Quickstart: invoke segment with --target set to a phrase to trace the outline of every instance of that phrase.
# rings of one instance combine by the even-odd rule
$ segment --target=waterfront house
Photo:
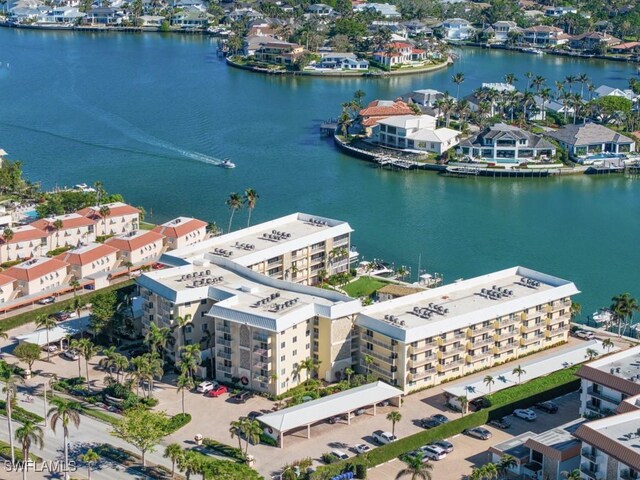
[[[242,22],[248,25],[250,22],[264,18],[264,15],[250,7],[245,8],[240,8],[236,9],[231,12],[225,17],[225,21],[227,21],[231,23],[236,22]]]
[[[17,283],[16,278],[10,277],[0,273],[0,305],[14,299],[16,292],[15,288]]]
[[[11,262],[16,260],[23,259],[44,255],[49,251],[48,246],[48,234],[43,230],[36,228],[30,225],[16,227],[11,229],[12,235],[10,239],[6,239],[4,235],[0,236],[0,263]]]
[[[640,52],[640,42],[636,41],[632,42],[627,42],[618,44],[609,48],[612,53],[621,53],[619,54],[628,53],[626,54],[632,53],[636,53],[636,54]]]
[[[535,94],[534,101],[537,108],[528,115],[530,120],[543,121],[545,120],[547,111],[550,111],[560,115],[566,115],[568,119],[573,116],[574,108],[568,103],[564,104],[552,98],[545,100],[541,97]]]
[[[612,36],[605,32],[587,32],[583,34],[571,37],[569,41],[569,46],[574,49],[577,49],[591,51],[603,48],[607,48],[621,43],[621,40]]]
[[[66,252],[54,257],[70,265],[70,273],[78,279],[81,279],[96,276],[104,277],[116,267],[118,256],[118,249],[109,245],[96,243],[91,243]]]
[[[316,68],[340,70],[368,70],[369,66],[369,62],[366,60],[358,58],[354,53],[345,53],[333,52],[331,53],[322,54],[322,59],[316,64]]]
[[[95,241],[96,237],[96,222],[91,219],[77,213],[72,213],[44,218],[34,221],[31,225],[36,228],[46,232],[48,237],[48,246],[49,250],[53,250],[63,247],[74,247],[84,243]]]
[[[251,35],[247,35],[244,41],[243,52],[244,56],[253,56],[257,50],[261,48],[265,43],[276,44],[280,43],[284,45],[288,45],[288,42],[279,39],[272,35],[263,32],[259,32]]]
[[[76,23],[86,16],[86,14],[79,11],[78,7],[62,6],[58,6],[42,15],[37,19],[37,23],[42,24],[48,24],[52,23],[59,24],[67,24]]]
[[[427,107],[433,109],[437,101],[443,99],[445,96],[445,94],[437,90],[431,89],[419,89],[407,94],[402,96],[403,100],[407,102],[411,101],[421,107]]]
[[[524,31],[524,41],[533,45],[546,46],[559,46],[568,43],[570,37],[565,34],[563,30],[557,27],[542,25],[525,28]]]
[[[208,25],[208,14],[194,7],[190,7],[188,8],[176,13],[171,18],[171,25],[180,27],[183,29],[206,29]]]
[[[624,90],[608,86],[606,85],[602,85],[593,91],[597,99],[598,98],[608,96],[615,96],[625,98],[629,100],[634,102],[638,100],[638,95],[634,93],[632,89],[624,89]]]
[[[562,147],[568,150],[570,157],[579,160],[590,155],[605,152],[617,154],[620,153],[629,153],[635,151],[635,141],[630,138],[604,126],[592,123],[577,125],[568,125],[558,130],[546,133],[548,136],[558,141]]]
[[[440,155],[458,144],[460,132],[447,128],[436,128],[436,117],[428,115],[418,115],[408,116],[404,115],[395,117],[389,117],[379,121],[373,129],[372,140],[383,146],[402,150],[434,153]]]
[[[140,17],[141,25],[142,27],[155,28],[160,28],[165,18],[164,16],[152,15],[143,15]]]
[[[110,238],[104,243],[119,250],[118,257],[122,262],[129,262],[134,265],[138,265],[151,262],[157,260],[163,251],[164,243],[164,236],[156,232],[141,230],[135,230]]]
[[[447,40],[466,40],[473,36],[475,30],[469,21],[461,18],[451,18],[443,21],[437,28],[441,30],[443,35],[443,38]]]
[[[91,25],[114,26],[121,25],[125,17],[123,13],[112,7],[96,7],[89,10],[84,18],[84,23]]]
[[[255,59],[262,62],[283,65],[293,65],[298,58],[304,53],[304,48],[296,43],[284,42],[279,41],[277,42],[268,41],[266,42],[261,42],[259,47],[255,50],[254,55]]]
[[[405,115],[415,115],[414,110],[405,102],[399,99],[394,100],[375,100],[371,102],[364,108],[359,111],[359,122],[364,128],[367,135],[371,135],[371,129],[379,121],[387,117]]]
[[[178,217],[155,227],[152,231],[160,234],[165,237],[165,246],[171,250],[184,247],[198,243],[206,239],[207,235],[206,229],[207,223],[199,219],[184,217]]]
[[[312,4],[307,7],[307,12],[313,15],[320,16],[328,16],[332,14],[334,10],[331,6],[324,4],[318,3],[316,4]]]
[[[140,211],[136,208],[122,202],[115,202],[99,206],[87,207],[78,211],[77,213],[93,220],[96,224],[96,236],[115,235],[137,229],[140,221]],[[104,209],[104,216],[100,213]]]
[[[401,14],[397,10],[395,5],[375,3],[363,3],[357,5],[353,8],[355,12],[364,11],[369,11],[377,13],[382,16],[386,18],[400,18]]]
[[[69,267],[67,263],[55,258],[37,257],[11,267],[3,272],[3,274],[17,280],[16,289],[23,296],[34,295],[53,290],[67,284],[70,280]]]
[[[402,23],[407,31],[408,36],[412,37],[417,36],[430,36],[433,34],[433,30],[426,25],[422,22],[416,19],[405,22]]]
[[[404,42],[391,42],[386,46],[384,50],[378,51],[373,54],[373,59],[377,62],[387,67],[397,66],[403,64],[410,64],[414,62],[418,62],[423,63],[426,57],[426,51],[422,49],[416,48],[411,44]]]
[[[577,14],[579,10],[575,7],[567,6],[550,6],[545,8],[544,15],[548,17],[559,17],[563,16],[567,14]]]
[[[15,3],[8,11],[8,19],[17,23],[22,23],[35,20],[46,14],[51,9],[38,0],[21,0]]]
[[[498,21],[492,25],[494,37],[494,42],[503,43],[507,41],[508,39],[509,32],[521,32],[523,31],[515,22],[511,21]]]
[[[520,162],[534,162],[551,158],[556,152],[555,147],[542,137],[514,126],[498,123],[483,130],[474,137],[463,140],[457,149],[464,155],[471,157],[472,159],[490,162],[495,162],[501,159],[507,159]]]

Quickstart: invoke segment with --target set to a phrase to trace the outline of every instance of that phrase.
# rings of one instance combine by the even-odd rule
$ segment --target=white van
[[[436,445],[427,445],[420,448],[420,449],[425,457],[431,460],[437,461],[446,458],[446,453],[444,449]]]
[[[341,460],[345,460],[349,458],[349,457],[345,452],[336,449],[331,451],[331,454]]]
[[[385,432],[381,430],[376,430],[378,431],[373,432],[372,436],[375,442],[379,444],[388,444],[394,442],[398,438],[395,436],[390,432]]]

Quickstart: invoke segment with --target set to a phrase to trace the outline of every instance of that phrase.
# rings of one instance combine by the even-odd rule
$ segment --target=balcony
[[[458,360],[456,361],[455,361],[443,364],[438,364],[437,369],[440,372],[444,372],[449,371],[457,367],[461,367],[464,366],[465,362],[464,360]]]
[[[473,329],[468,330],[471,337],[476,337],[485,333],[493,332],[495,330],[495,326],[492,324],[488,325],[490,326],[483,327],[479,326]]]
[[[226,366],[222,363],[217,363],[216,368],[218,372],[232,373],[232,367],[228,366]]]
[[[231,340],[223,339],[225,338],[220,338],[216,337],[216,344],[218,345],[222,345],[227,347],[231,347]]]
[[[493,350],[489,350],[484,352],[479,352],[472,355],[467,355],[466,359],[467,363],[474,363],[493,356]]]
[[[408,364],[410,368],[414,368],[425,364],[433,361],[437,358],[435,354],[432,354],[428,356],[421,356],[415,360],[409,359]]]
[[[544,334],[538,334],[536,335],[530,335],[526,338],[521,338],[520,342],[521,346],[527,346],[539,341],[543,339],[544,338]]]
[[[489,336],[488,338],[483,339],[479,339],[469,344],[469,349],[476,349],[481,347],[484,346],[490,345],[495,343],[495,340],[493,336]]]
[[[604,394],[602,392],[594,391],[593,386],[587,388],[587,394],[593,397],[600,399],[609,403],[613,404],[615,409],[615,407],[623,400],[620,398],[615,398],[615,397]]]
[[[416,347],[412,346],[409,347],[409,353],[410,355],[422,353],[435,348],[437,347],[437,342],[431,342],[429,343],[423,344]]]
[[[639,473],[635,471],[633,473],[628,469],[622,469],[619,475],[621,480],[638,480],[640,477]]]
[[[253,364],[253,368],[259,369],[262,370],[271,370],[271,364],[266,362],[256,362]]]
[[[253,336],[253,340],[257,342],[266,343],[268,343],[271,339],[270,335],[261,333],[254,333]]]
[[[591,461],[592,462],[596,463],[598,455],[596,450],[596,453],[592,453],[591,449],[589,448],[583,448],[581,451],[581,456]]]
[[[501,354],[507,352],[507,351],[516,349],[518,347],[518,343],[512,342],[514,343],[510,343],[500,346],[498,346],[494,347],[494,354]]]
[[[464,344],[457,347],[451,347],[446,349],[446,351],[438,351],[438,358],[442,359],[445,358],[449,357],[453,355],[462,353],[466,352],[466,344],[465,346]]]
[[[516,316],[512,317],[510,317],[505,319],[499,320],[495,322],[494,328],[503,328],[507,326],[512,325],[516,323],[521,320]]]
[[[378,360],[380,360],[384,362],[389,364],[393,364],[395,360],[395,359],[391,357],[394,355],[382,355],[371,350],[367,350],[363,351],[363,355],[368,355]]]
[[[218,350],[216,356],[219,357],[230,360],[232,355],[230,352],[226,352],[223,350]]]
[[[546,326],[545,322],[540,322],[538,323],[529,321],[527,325],[522,325],[520,329],[521,333],[529,333],[538,329],[543,328]]]
[[[269,380],[266,376],[260,375],[254,375],[253,378],[253,380],[258,382],[267,384],[269,381]]]
[[[253,351],[254,356],[255,355],[258,355],[262,357],[269,358],[271,357],[271,352],[270,350],[258,347],[255,347]]]
[[[395,376],[395,372],[391,372],[391,366],[389,369],[385,369],[378,366],[374,364],[370,365],[368,365],[363,361],[361,361],[361,367],[366,371],[368,368],[370,372],[375,372],[387,378],[391,378]]]
[[[221,325],[223,324],[219,324],[216,326],[216,330],[217,332],[226,333],[231,333],[231,330],[229,326]]]
[[[389,350],[393,352],[394,348],[391,344],[376,339],[371,336],[365,333],[362,335],[362,339],[366,342],[372,343],[372,344],[380,346]]]
[[[563,321],[568,322],[568,319],[566,315],[557,315],[557,316],[549,318],[549,317],[546,318],[545,322],[546,326],[553,325],[563,322]]]
[[[494,341],[499,341],[504,340],[518,336],[519,336],[520,332],[518,330],[514,330],[512,331],[505,332],[498,334],[494,335]]]
[[[431,369],[422,370],[418,372],[414,373],[409,373],[408,377],[410,381],[415,381],[423,379],[430,375],[432,375],[436,373],[436,369],[434,368],[429,368]]]
[[[585,474],[588,478],[595,480],[602,480],[605,478],[603,473],[595,471],[590,470],[590,464],[586,463],[584,463],[580,465],[580,469],[581,473]]]
[[[446,338],[441,338],[443,337],[438,338],[438,345],[442,346],[450,344],[455,342],[456,341],[461,341],[466,338],[466,333],[464,332],[460,332],[452,335],[448,334]]]

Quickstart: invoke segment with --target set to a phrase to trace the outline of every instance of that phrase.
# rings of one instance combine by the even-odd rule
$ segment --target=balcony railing
[[[391,359],[392,355],[382,355],[371,350],[367,350],[363,352],[365,353],[363,354],[368,355],[376,359],[380,360],[389,364],[393,364],[395,360],[396,359]]]
[[[433,361],[437,358],[435,354],[432,354],[428,356],[421,356],[418,358],[414,360],[413,359],[409,359],[408,363],[410,368],[413,368]]]
[[[499,341],[499,340],[503,340],[514,337],[519,335],[521,333],[517,330],[513,330],[513,331],[504,332],[499,334],[494,335],[494,340]]]
[[[469,363],[473,363],[489,357],[493,356],[493,351],[491,350],[487,350],[489,351],[475,353],[472,355],[467,355],[467,362]]]
[[[231,333],[231,330],[229,326],[221,325],[220,324],[216,326],[216,330],[217,332],[226,333]]]
[[[526,325],[522,325],[520,329],[522,333],[528,333],[544,327],[546,326],[545,322],[538,322],[540,323],[532,322],[531,321]]]
[[[602,393],[602,392],[595,392],[592,386],[587,388],[587,394],[593,397],[600,399],[617,406],[622,400],[621,398],[616,398]]]
[[[535,335],[530,335],[526,338],[522,338],[521,341],[521,345],[529,345],[541,340],[544,338],[544,334],[539,334]]]
[[[596,480],[603,480],[604,478],[604,474],[600,472],[590,470],[590,468],[589,464],[581,464],[580,467],[580,471],[588,477],[588,478]]]
[[[368,365],[363,361],[361,361],[361,365],[364,369],[366,372],[367,368],[372,372],[375,372],[383,376],[388,378],[392,378],[395,374],[395,372],[391,372],[391,370],[389,369],[383,369],[376,365]]]
[[[434,368],[429,368],[431,369],[422,370],[415,373],[409,373],[409,380],[411,381],[415,381],[420,380],[436,373],[436,369]]]
[[[510,343],[500,346],[494,347],[494,353],[498,353],[499,354],[512,350],[516,349],[518,346],[518,344],[514,342],[515,343]]]
[[[591,449],[587,448],[583,448],[581,451],[582,458],[583,457],[595,463],[597,460],[597,453],[592,453]]]
[[[267,334],[255,333],[253,335],[253,340],[258,342],[267,343],[268,343],[271,337]]]
[[[466,334],[465,332],[461,332],[453,335],[447,335],[447,338],[439,338],[438,344],[442,346],[450,344],[455,342],[456,341],[461,341],[466,338]]]
[[[417,354],[425,352],[436,347],[437,347],[437,342],[431,342],[429,343],[420,345],[416,347],[412,346],[409,347],[409,354]]]
[[[217,369],[220,373],[221,372],[231,373],[231,368],[232,367],[228,366],[223,365],[225,364],[219,363],[217,365]]]
[[[479,339],[470,344],[469,348],[471,349],[475,349],[488,345],[495,343],[495,339],[491,336],[488,337],[484,339]]]
[[[620,478],[623,480],[638,480],[640,477],[639,473],[635,471],[632,473],[630,470],[626,469],[622,469],[620,473]]]
[[[362,339],[367,342],[377,345],[392,351],[394,350],[394,347],[388,343],[381,341],[376,339],[371,336],[365,333],[362,335]]]
[[[498,327],[504,327],[517,323],[520,319],[516,316],[512,317],[514,318],[507,318],[497,321]]]
[[[218,350],[217,355],[219,357],[231,360],[231,354],[230,352],[226,352],[222,350]]]
[[[456,361],[455,361],[443,364],[438,364],[438,369],[441,373],[442,372],[448,371],[457,367],[461,367],[464,366],[465,362],[464,360],[458,360]]]
[[[459,345],[461,346],[447,348],[446,351],[439,351],[439,358],[446,358],[456,354],[458,354],[466,352],[466,345]]]
[[[492,332],[496,329],[495,328],[493,324],[488,326],[484,327],[479,326],[474,329],[470,329],[470,334],[472,337],[476,337],[485,333]]]
[[[231,345],[231,341],[223,338],[216,337],[216,344],[225,346],[230,347]]]

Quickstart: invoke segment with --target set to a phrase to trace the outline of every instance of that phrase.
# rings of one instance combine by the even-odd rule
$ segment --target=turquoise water
[[[581,290],[585,314],[607,303],[613,294],[628,290],[639,296],[640,181],[623,178],[578,177],[524,180],[461,179],[443,178],[428,172],[389,172],[338,153],[329,141],[318,136],[319,123],[339,114],[339,105],[361,87],[369,99],[390,98],[419,87],[455,91],[450,75],[460,70],[467,77],[460,90],[465,95],[483,82],[500,82],[508,71],[516,74],[522,87],[525,71],[546,76],[549,84],[570,74],[587,73],[595,83],[623,87],[635,70],[632,65],[475,49],[461,50],[461,59],[453,69],[417,76],[386,79],[329,79],[269,77],[228,68],[215,55],[215,40],[193,36],[90,34],[0,29],[0,61],[10,63],[10,70],[0,70],[0,145],[15,159],[23,159],[28,177],[42,180],[45,188],[102,180],[110,191],[122,192],[131,203],[145,206],[154,222],[180,214],[197,216],[226,227],[229,215],[224,203],[229,193],[253,186],[260,195],[253,221],[261,221],[296,210],[348,220],[355,230],[354,243],[366,259],[376,257],[411,267],[415,277],[419,262],[426,271],[443,273],[446,282],[520,264],[574,280]],[[233,171],[216,167],[217,160],[228,157],[238,166]],[[236,228],[246,223],[246,212],[240,212],[233,221]]]

